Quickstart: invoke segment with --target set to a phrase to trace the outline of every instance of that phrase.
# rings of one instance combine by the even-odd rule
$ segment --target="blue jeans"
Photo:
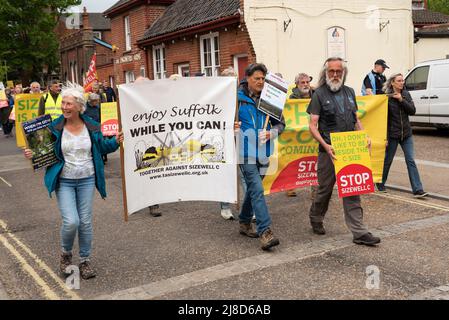
[[[238,173],[240,180],[241,183],[243,188],[243,192],[245,195],[247,188],[246,183],[242,173],[239,167],[238,169]],[[222,210],[229,209],[231,204],[230,203],[222,202],[220,204]]]
[[[82,179],[71,179],[59,178],[59,185],[56,190],[56,194],[61,215],[62,220],[61,237],[61,243],[62,249],[66,252],[71,252],[77,231],[78,231],[79,247],[79,254],[82,260],[89,257],[91,253],[91,248],[93,235],[92,220],[92,209],[93,199],[95,192],[95,176]]]
[[[264,191],[262,183],[263,176],[261,176],[259,170],[262,166],[259,164],[240,164],[241,171],[246,183],[247,188],[239,217],[240,222],[245,223],[251,223],[252,216],[254,211],[256,218],[257,233],[260,235],[270,227],[272,222],[270,214],[269,214],[264,195]]]
[[[384,186],[387,180],[390,168],[394,158],[398,145],[400,144],[405,156],[405,159],[407,167],[409,178],[413,193],[423,190],[423,188],[415,161],[414,160],[414,147],[413,140],[412,136],[402,141],[395,139],[389,139],[385,157],[383,173],[382,182],[381,186]]]

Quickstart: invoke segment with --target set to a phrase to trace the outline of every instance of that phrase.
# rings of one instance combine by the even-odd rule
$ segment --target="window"
[[[218,33],[214,33],[212,34],[200,37],[201,55],[201,64],[202,72],[207,76],[218,76],[220,67],[219,37]]]
[[[131,38],[130,21],[129,16],[127,16],[124,18],[125,30],[125,50],[127,51],[131,51]]]
[[[135,79],[134,72],[132,71],[126,71],[125,74],[125,82],[128,83],[133,83]]]
[[[140,76],[142,77],[146,77],[145,67],[143,66],[141,66],[140,69]]]
[[[158,46],[153,47],[153,57],[154,75],[154,79],[162,79],[166,78],[166,61],[165,56],[166,58],[165,51],[165,47],[162,45]]]
[[[190,68],[189,64],[183,64],[178,66],[178,71],[177,73],[183,77],[190,77]]]
[[[93,34],[94,37],[100,40],[102,39],[102,33],[99,31],[94,31]]]
[[[426,66],[417,68],[406,78],[405,83],[406,88],[410,91],[422,90],[426,90],[427,88],[428,77],[429,71],[429,66]]]

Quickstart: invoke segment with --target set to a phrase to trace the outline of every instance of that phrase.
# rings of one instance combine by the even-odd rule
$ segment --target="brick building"
[[[114,66],[117,83],[123,83],[132,81],[139,75],[146,76],[152,79],[166,78],[173,74],[180,74],[184,76],[192,76],[198,73],[203,73],[209,76],[219,75],[221,71],[231,66],[239,71],[239,76],[243,78],[243,72],[245,67],[256,60],[254,50],[242,16],[243,8],[243,1],[239,0],[158,0],[120,0],[116,4],[106,11],[105,15],[111,19],[112,43],[118,47],[114,57]]]
[[[97,71],[100,80],[108,80],[112,83],[114,83],[113,75],[114,76],[112,48],[111,44],[112,36],[111,32],[110,21],[104,17],[102,13],[87,13],[84,7],[84,12],[75,14],[67,18],[61,19],[56,31],[59,36],[61,64],[61,80],[75,82],[81,85],[89,66],[93,53],[97,52]]]
[[[111,20],[112,44],[117,48],[114,55],[114,73],[117,84],[131,82],[140,75],[144,76],[148,76],[148,69],[145,50],[140,48],[136,43],[143,35],[145,31],[164,11],[175,0],[120,0],[115,4],[103,13]]]

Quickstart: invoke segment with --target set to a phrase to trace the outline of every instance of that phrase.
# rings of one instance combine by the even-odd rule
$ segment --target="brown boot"
[[[288,190],[290,191],[286,191],[288,192],[286,193],[288,197],[296,197],[297,195],[297,193],[293,190]]]
[[[263,232],[260,238],[261,246],[263,250],[267,250],[272,247],[276,246],[280,244],[279,239],[275,238],[271,229],[269,228]]]
[[[251,223],[244,223],[240,222],[240,234],[247,236],[251,238],[257,238],[259,237],[257,233],[254,228],[254,225]]]
[[[88,279],[92,278],[96,276],[96,272],[91,265],[90,261],[88,260],[85,261],[79,264],[79,268],[81,277],[84,279]]]
[[[72,253],[68,253],[62,252],[60,258],[60,272],[64,275],[70,275],[71,273],[65,270],[70,266],[72,265]]]

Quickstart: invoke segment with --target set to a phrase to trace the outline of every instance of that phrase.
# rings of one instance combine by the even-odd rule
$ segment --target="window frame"
[[[220,41],[219,32],[214,32],[216,33],[211,33],[204,35],[200,37],[200,48],[201,68],[201,72],[208,76],[218,76],[221,65],[220,52]],[[211,64],[210,66],[206,66],[205,56],[206,52],[204,46],[204,40],[210,40],[210,60]],[[217,39],[218,50],[216,47],[215,38]],[[211,74],[208,74],[207,69],[211,69]],[[216,59],[218,56],[218,64],[216,64]]]
[[[129,15],[124,17],[125,44],[125,52],[131,51],[132,50],[131,37],[131,30],[130,21],[130,17]]]
[[[157,46],[153,46],[153,76],[155,80],[161,79],[165,79],[167,78],[166,57],[166,49],[164,44],[162,44]],[[157,52],[160,52],[160,57],[158,60],[157,57]],[[159,73],[158,71],[158,66],[160,71]],[[159,76],[160,73],[160,78]]]

